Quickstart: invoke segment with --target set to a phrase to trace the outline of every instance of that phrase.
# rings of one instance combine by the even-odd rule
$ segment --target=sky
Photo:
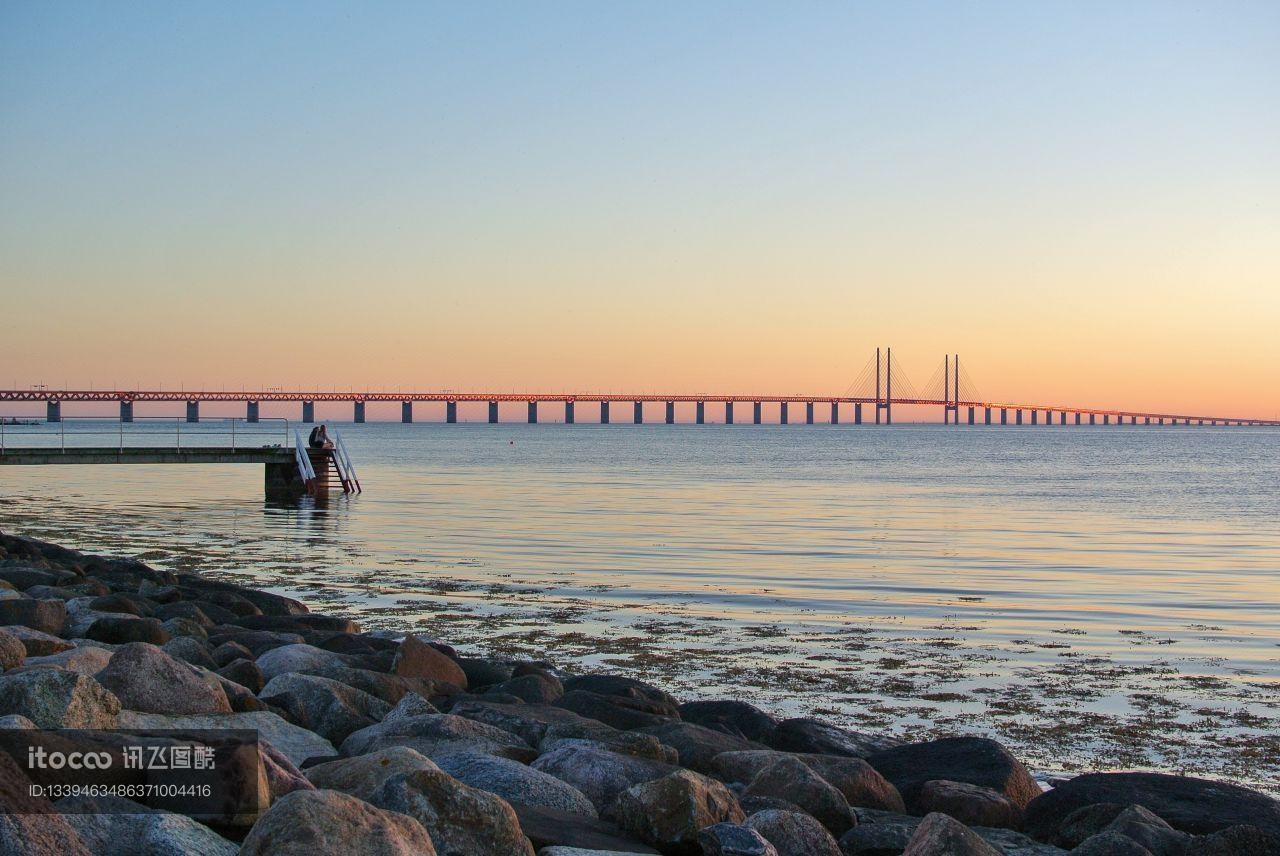
[[[0,18],[0,386],[670,392],[841,394],[879,346],[888,346],[919,387],[946,353],[959,353],[980,394],[994,399],[1273,417],[1280,413],[1280,11],[1276,2],[456,3],[55,3],[9,0]]]

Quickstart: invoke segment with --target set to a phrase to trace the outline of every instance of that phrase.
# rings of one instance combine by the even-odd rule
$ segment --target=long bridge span
[[[260,402],[300,402],[302,422],[315,422],[314,405],[318,402],[350,402],[353,422],[364,423],[367,402],[401,402],[401,422],[413,422],[413,404],[423,402],[444,402],[448,424],[456,422],[459,402],[488,402],[488,422],[499,422],[499,403],[526,402],[528,423],[539,422],[539,404],[560,404],[565,423],[574,423],[576,402],[599,403],[601,423],[613,422],[610,405],[632,403],[631,423],[644,423],[644,403],[665,403],[665,423],[674,424],[676,403],[695,403],[696,425],[705,423],[707,404],[722,404],[724,423],[761,423],[763,404],[779,404],[780,423],[815,423],[815,408],[829,407],[829,422],[892,424],[894,405],[923,405],[941,408],[945,424],[1100,424],[1279,426],[1280,420],[1252,416],[1102,408],[1056,403],[1038,403],[981,397],[957,357],[948,355],[923,390],[916,390],[888,349],[878,351],[851,386],[839,395],[787,394],[651,393],[427,391],[319,391],[270,389],[252,390],[101,390],[36,388],[0,390],[0,403],[44,402],[47,422],[61,422],[63,404],[78,402],[118,402],[121,422],[132,422],[135,402],[185,402],[188,422],[199,422],[201,402],[243,402],[247,422],[258,422]],[[736,412],[735,405],[751,406],[750,414]],[[791,405],[803,406],[803,413],[791,414]]]

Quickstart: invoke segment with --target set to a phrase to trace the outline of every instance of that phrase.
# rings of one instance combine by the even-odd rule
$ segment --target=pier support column
[[[967,408],[967,422],[970,426],[975,424],[975,408],[971,406]]]
[[[665,403],[665,423],[670,425],[675,423],[675,403],[670,401]]]
[[[401,419],[402,423],[408,424],[414,422],[413,411],[413,401],[402,401],[402,414]]]
[[[984,407],[984,425],[990,425],[992,420],[991,409],[990,407]]]
[[[862,425],[862,402],[855,402],[854,407],[854,419],[855,425]]]
[[[246,401],[246,422],[251,423],[259,423],[259,402],[255,401]]]
[[[643,403],[639,401],[633,402],[633,424],[643,424],[644,419],[643,414]]]
[[[120,401],[120,422],[125,423],[131,423],[134,421],[133,408],[133,401]]]
[[[1089,425],[1092,426],[1096,424],[1096,414],[1091,413],[1089,416]]]
[[[538,401],[529,401],[527,404],[527,420],[528,424],[538,424]]]
[[[1076,426],[1080,425],[1082,420],[1081,417],[1081,413],[1077,412],[1074,415],[1074,422]]]
[[[302,401],[302,422],[307,424],[314,423],[314,401]]]
[[[1059,415],[1059,425],[1067,425],[1067,413],[1063,410]]]
[[[730,425],[734,424],[734,402],[730,401],[725,401],[725,424]]]
[[[366,420],[365,408],[366,409],[364,401],[353,401],[353,422],[357,424],[364,424]]]
[[[1007,425],[1008,421],[1008,413],[1006,408],[1000,408],[1000,425]]]
[[[762,402],[757,401],[753,403],[753,424],[760,425],[762,421]]]
[[[455,424],[457,421],[457,401],[446,401],[446,423],[451,424]]]
[[[839,424],[839,409],[838,402],[832,400],[831,405],[830,424],[834,425]]]
[[[705,424],[705,402],[699,400],[696,404],[696,424],[700,425]]]
[[[498,401],[490,401],[488,408],[488,420],[490,424],[497,424],[499,421],[498,406]]]
[[[1184,421],[1184,425],[1187,426],[1191,425],[1191,420],[1189,419],[1185,419]]]
[[[1103,414],[1103,425],[1110,425],[1110,414]]]
[[[806,402],[806,424],[810,425],[814,424],[814,402]]]
[[[1031,425],[1038,425],[1038,411],[1032,409],[1030,413],[1030,419]]]
[[[564,406],[564,420],[565,424],[574,424],[575,420],[575,413],[574,402],[571,400],[566,400]]]
[[[62,421],[61,414],[60,402],[51,400],[47,402],[46,417],[46,421],[50,423],[57,423]]]
[[[782,401],[784,402],[780,402],[780,424],[785,425],[789,423],[788,402]]]
[[[600,404],[600,424],[610,424],[610,401],[602,401]]]
[[[197,423],[200,421],[199,412],[199,401],[186,401],[186,421],[189,423]]]
[[[1023,425],[1023,413],[1022,409],[1018,409],[1015,411],[1016,425]]]

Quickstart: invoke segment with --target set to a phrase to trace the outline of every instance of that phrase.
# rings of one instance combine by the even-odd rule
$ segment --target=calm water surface
[[[989,733],[1014,745],[1043,774],[1087,767],[1174,769],[1229,776],[1274,789],[1280,766],[1280,431],[1265,429],[834,427],[833,426],[341,425],[367,491],[360,497],[283,508],[263,504],[259,466],[3,468],[0,527],[97,551],[143,556],[157,565],[217,572],[298,594],[315,606],[358,614],[367,626],[421,629],[472,650],[547,656],[563,666],[586,662],[634,672],[687,695],[743,694],[781,713],[819,713],[862,729],[917,735],[960,731]]]

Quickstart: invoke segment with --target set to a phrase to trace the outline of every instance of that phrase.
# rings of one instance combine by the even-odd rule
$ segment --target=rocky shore
[[[7,734],[59,728],[92,730],[82,741],[111,752],[113,729],[142,729],[198,745],[211,729],[250,730],[259,736],[256,752],[219,773],[230,797],[214,817],[158,810],[113,796],[36,797],[21,763],[0,750],[0,854],[447,854],[451,856],[586,856],[625,853],[702,854],[709,856],[888,856],[892,854],[1163,856],[1280,854],[1280,800],[1229,783],[1154,773],[1088,773],[1042,788],[1013,754],[992,739],[968,735],[914,742],[849,730],[812,718],[779,719],[741,698],[681,700],[634,677],[563,670],[554,663],[464,657],[444,641],[362,629],[346,617],[314,613],[297,600],[192,574],[157,570],[137,561],[92,555],[0,533],[0,728]],[[94,780],[111,783],[114,770]]]

